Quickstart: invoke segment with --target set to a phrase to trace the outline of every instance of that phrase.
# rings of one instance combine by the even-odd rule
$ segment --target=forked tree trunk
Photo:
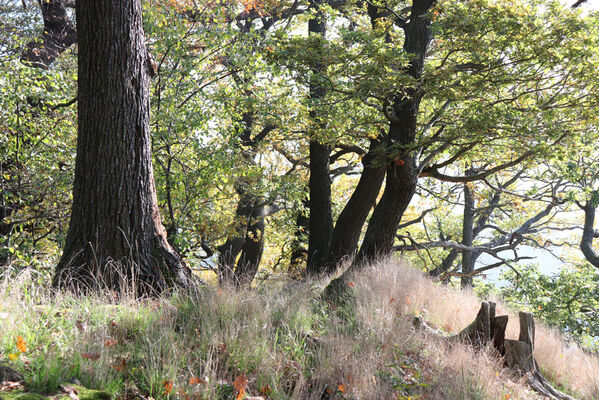
[[[78,0],[76,13],[79,45],[78,74],[78,138],[71,218],[63,254],[52,283],[56,287],[66,287],[78,290],[97,289],[121,290],[123,283],[136,284],[136,290],[142,294],[162,291],[174,285],[188,286],[191,272],[167,242],[158,207],[152,169],[149,127],[149,86],[151,67],[144,41],[142,25],[142,9],[140,0]]]
[[[380,160],[377,156],[380,152],[381,140],[371,140],[369,151],[363,159],[364,169],[353,193],[337,220],[332,236],[328,260],[325,272],[333,272],[339,263],[354,256],[357,248],[362,228],[369,214],[375,203],[384,179],[386,170],[384,160]]]

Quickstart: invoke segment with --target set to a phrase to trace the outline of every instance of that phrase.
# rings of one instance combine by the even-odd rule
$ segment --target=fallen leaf
[[[12,361],[16,361],[19,357],[19,355],[15,353],[9,353],[8,356],[9,360]]]
[[[114,338],[110,338],[106,340],[104,344],[105,344],[106,347],[111,347],[116,345],[117,344],[118,344],[117,340],[113,339]]]
[[[341,383],[339,383],[337,389],[338,387],[338,391],[343,394],[346,393],[346,387]]]
[[[204,384],[205,382],[202,378],[194,376],[195,377],[191,377],[189,381],[189,385],[193,385]]]
[[[96,353],[81,353],[82,358],[87,359],[94,361],[98,360],[100,358],[100,354]]]
[[[163,386],[165,390],[165,394],[167,394],[167,395],[172,391],[173,387],[173,382],[169,380],[165,380],[163,383]]]
[[[243,375],[238,376],[234,382],[233,385],[237,392],[236,400],[241,400],[245,394],[245,390],[247,385],[248,379],[245,375],[241,374]]]
[[[18,350],[22,353],[24,353],[27,351],[27,347],[26,343],[22,337],[21,336],[17,336],[16,340],[17,340],[16,346]]]
[[[355,287],[355,283],[351,282],[348,282],[347,285],[349,287],[353,287],[351,288]]]

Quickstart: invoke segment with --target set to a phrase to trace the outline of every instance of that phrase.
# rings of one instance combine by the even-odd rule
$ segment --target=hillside
[[[52,293],[38,285],[34,276],[26,274],[2,284],[0,319],[0,361],[23,374],[24,382],[10,390],[5,382],[0,398],[7,399],[23,398],[22,390],[68,398],[103,398],[109,392],[119,399],[224,399],[260,397],[267,399],[534,399],[539,398],[493,356],[458,344],[449,346],[445,340],[427,336],[411,327],[413,316],[419,314],[446,333],[457,332],[471,322],[481,302],[474,295],[439,286],[415,270],[390,261],[372,266],[352,280],[351,287],[356,299],[355,306],[336,307],[318,300],[321,282],[304,283],[290,282],[275,287],[235,293],[203,287],[191,296],[174,294],[155,300],[116,299],[109,296],[78,298]],[[599,399],[599,359],[583,352],[576,345],[566,344],[556,332],[538,324],[535,354],[543,373],[557,387],[581,399]],[[508,327],[508,336],[516,337],[518,328],[513,321]],[[82,392],[73,384],[107,392]]]

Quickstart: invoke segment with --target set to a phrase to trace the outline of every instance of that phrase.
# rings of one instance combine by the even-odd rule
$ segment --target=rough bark
[[[375,203],[384,179],[386,170],[384,160],[380,160],[378,156],[381,152],[382,140],[371,140],[369,151],[363,158],[364,169],[353,193],[337,220],[333,231],[326,272],[333,272],[339,263],[354,256],[357,249],[358,243],[362,228],[370,211]]]
[[[333,231],[333,221],[331,203],[330,152],[330,147],[323,142],[319,134],[312,132],[309,147],[310,164],[309,193],[310,198],[309,207],[309,231],[308,248],[307,273],[311,275],[322,274],[325,270],[325,264]],[[309,96],[314,105],[326,96],[326,89],[321,75],[325,69],[324,63],[317,61],[312,68],[312,75],[310,81]],[[320,7],[322,0],[312,0],[310,6],[314,11],[314,15],[308,22],[309,35],[324,38],[326,34],[326,21],[325,16]],[[314,124],[312,129],[317,132],[326,127],[314,108],[309,114]]]
[[[66,9],[62,0],[38,0],[44,22],[44,30],[40,39],[37,39],[27,44],[27,48],[21,56],[21,60],[34,66],[46,69],[58,56],[72,45],[77,42],[77,32],[74,25],[71,21],[67,14]]]
[[[142,9],[140,0],[108,0],[100,3],[92,0],[78,0],[76,13],[79,39],[78,80],[78,138],[71,218],[63,253],[53,280],[54,287],[66,287],[81,291],[96,289],[122,290],[125,284],[133,284],[140,295],[159,292],[175,285],[186,286],[190,285],[191,272],[168,243],[158,207],[153,177],[149,128],[149,97],[150,65],[144,39],[142,24]]]

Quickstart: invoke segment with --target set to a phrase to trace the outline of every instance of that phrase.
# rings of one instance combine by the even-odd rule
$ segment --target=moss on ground
[[[77,395],[80,400],[111,400],[112,396],[108,392],[89,389],[79,386],[73,385],[73,388],[77,391]],[[18,391],[0,393],[0,400],[47,400],[51,398],[39,394],[28,392]],[[64,395],[52,396],[53,399],[62,400],[69,400],[72,398],[67,394]]]

